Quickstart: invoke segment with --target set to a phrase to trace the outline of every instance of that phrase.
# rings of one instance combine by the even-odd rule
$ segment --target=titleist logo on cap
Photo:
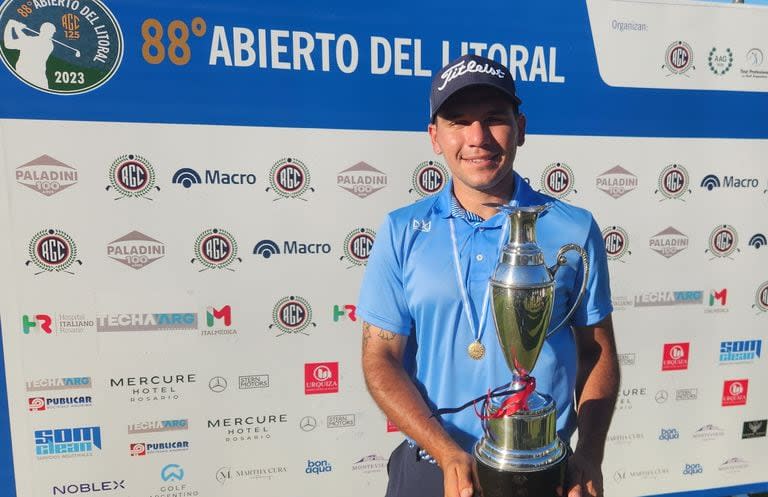
[[[501,79],[505,79],[506,73],[503,69],[494,67],[487,63],[483,64],[479,64],[474,61],[470,61],[467,63],[463,60],[452,66],[447,68],[440,76],[443,81],[442,85],[438,87],[438,91],[442,91],[447,85],[451,81],[468,73],[486,73],[490,75],[494,75]]]

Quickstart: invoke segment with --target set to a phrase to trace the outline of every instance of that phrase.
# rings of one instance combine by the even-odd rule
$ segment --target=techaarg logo
[[[284,241],[282,244],[283,249],[281,250],[279,245],[273,240],[265,239],[259,242],[254,246],[253,255],[261,255],[264,259],[269,259],[274,255],[280,255],[281,253],[285,255],[312,255],[329,254],[331,251],[331,246],[329,243],[319,242],[310,243],[297,241],[298,240]]]
[[[700,184],[701,187],[709,191],[720,188],[743,189],[755,189],[759,188],[759,178],[739,178],[732,175],[727,175],[720,177],[713,174],[707,174],[702,180]]]
[[[198,317],[196,313],[118,313],[116,314],[105,314],[97,316],[96,332],[124,332],[147,331],[162,331],[195,330],[198,328]]]
[[[175,172],[172,178],[172,183],[182,185],[186,190],[197,184],[220,185],[254,185],[256,182],[256,177],[253,173],[235,172],[226,172],[216,169],[212,170],[206,169],[202,176],[194,169],[190,168],[181,168]]]
[[[635,307],[665,306],[688,305],[702,304],[704,291],[659,291],[657,292],[648,292],[635,296]]]

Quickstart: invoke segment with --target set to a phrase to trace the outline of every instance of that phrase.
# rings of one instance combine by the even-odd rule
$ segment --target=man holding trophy
[[[430,137],[434,152],[443,155],[453,178],[440,193],[390,213],[379,230],[367,267],[357,308],[363,323],[363,369],[370,393],[385,413],[408,437],[390,456],[387,497],[468,497],[483,494],[487,497],[603,496],[601,466],[605,441],[618,390],[619,376],[611,318],[612,309],[605,251],[599,228],[589,212],[536,192],[512,169],[517,147],[524,144],[526,122],[512,77],[504,66],[479,56],[466,55],[445,66],[432,80]],[[578,427],[578,443],[572,452],[567,444]]]

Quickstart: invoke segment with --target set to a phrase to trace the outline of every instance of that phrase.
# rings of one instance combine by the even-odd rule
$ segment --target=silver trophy
[[[482,409],[484,436],[474,445],[474,456],[477,461],[480,483],[485,497],[506,497],[511,496],[554,497],[558,486],[563,486],[567,452],[566,445],[556,434],[556,405],[551,397],[531,390],[535,384],[530,374],[536,363],[547,334],[552,314],[554,298],[554,275],[559,267],[566,264],[565,253],[571,250],[578,252],[583,262],[584,272],[580,291],[575,303],[563,320],[550,334],[569,320],[584,294],[589,268],[587,255],[583,248],[575,244],[565,244],[558,252],[555,266],[546,267],[542,252],[536,243],[536,222],[538,217],[548,206],[514,208],[506,205],[495,205],[510,218],[510,241],[502,250],[498,264],[490,280],[492,295],[492,309],[499,343],[512,374],[512,381],[507,395],[495,397],[489,395]],[[513,407],[510,401],[519,402]]]

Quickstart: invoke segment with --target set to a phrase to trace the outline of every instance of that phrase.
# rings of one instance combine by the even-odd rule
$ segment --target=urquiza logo
[[[690,354],[690,345],[689,341],[684,343],[668,343],[663,345],[662,371],[684,370],[688,369],[688,365]]]
[[[53,158],[47,155],[43,155],[18,167],[15,172],[15,176],[17,183],[33,190],[45,196],[49,197],[62,191],[74,185],[79,181],[78,172],[75,168]]]
[[[212,306],[208,306],[206,309],[206,321],[207,329],[201,330],[201,336],[208,336],[233,335],[238,333],[236,329],[231,328],[232,322],[232,310],[230,305],[225,305],[218,309]],[[222,323],[224,327],[221,327]]]
[[[26,380],[26,392],[52,391],[78,389],[88,389],[92,388],[92,382],[90,377],[54,377],[50,378],[45,378],[30,380]]]
[[[745,405],[747,401],[749,379],[738,379],[736,380],[725,380],[724,382],[722,400],[721,404],[723,407],[730,406]]]
[[[109,383],[109,387],[113,389],[117,388],[127,392],[131,403],[144,404],[154,402],[174,401],[181,399],[181,392],[188,386],[197,382],[195,373],[184,373],[186,374],[142,376],[138,376],[110,378]]]
[[[670,226],[649,238],[649,248],[654,251],[667,258],[670,258],[687,248],[689,243],[689,238],[674,227]]]
[[[575,183],[574,174],[572,170],[567,164],[561,162],[557,162],[548,165],[541,174],[541,186],[540,190],[558,199],[564,199],[572,193],[579,193],[574,189]]]
[[[152,200],[148,195],[153,190],[160,191],[160,187],[156,185],[156,177],[153,166],[147,159],[142,156],[134,154],[129,154],[120,156],[114,160],[109,169],[108,176],[110,184],[105,188],[108,192],[111,188],[120,195],[114,199],[119,200],[123,198],[144,198],[148,200]]]
[[[106,83],[117,71],[123,56],[123,36],[117,20],[108,8],[99,0],[83,0],[67,2],[11,0],[5,3],[0,11],[0,25],[4,26],[4,40],[0,54],[5,65],[19,80],[36,89],[47,93],[63,95],[85,93]]]
[[[212,228],[204,231],[196,238],[194,248],[195,257],[191,261],[192,264],[199,263],[204,267],[198,271],[201,272],[211,269],[226,269],[230,271],[234,271],[234,269],[229,267],[235,261],[242,262],[241,258],[237,257],[238,247],[235,238],[227,231],[220,228]]]
[[[716,76],[721,76],[727,73],[731,68],[733,64],[733,51],[729,48],[725,48],[724,50],[720,50],[716,47],[712,47],[708,55],[708,67]]]
[[[303,196],[309,191],[314,193],[315,189],[310,186],[310,175],[309,168],[301,161],[295,158],[288,157],[278,160],[271,168],[269,174],[269,179],[270,185],[266,190],[268,193],[271,189],[279,196],[273,200],[290,199],[308,200]]]
[[[444,165],[436,161],[430,160],[420,163],[414,170],[411,179],[412,186],[408,193],[416,193],[420,199],[440,192],[447,183],[448,179],[448,172]]]
[[[130,443],[129,450],[130,456],[135,457],[150,455],[158,453],[176,452],[189,450],[189,441],[174,441],[172,442],[146,442]]]
[[[353,322],[357,322],[356,310],[356,306],[353,304],[345,304],[341,305],[333,305],[333,321],[337,322],[348,319]]]
[[[34,431],[35,453],[38,459],[46,459],[81,456],[90,456],[95,449],[101,450],[102,446],[100,427],[93,426],[91,427],[65,428],[38,430]]]
[[[709,248],[704,251],[713,255],[710,260],[718,258],[727,258],[733,260],[731,256],[734,252],[739,251],[738,246],[738,236],[736,231],[731,225],[723,224],[715,227],[709,236],[708,243]]]
[[[722,188],[736,189],[740,189],[744,190],[749,189],[755,189],[759,188],[759,178],[741,178],[730,175],[724,175],[721,177],[714,174],[707,174],[700,183],[701,187],[709,191]]]
[[[42,334],[49,335],[55,333],[69,334],[74,333],[82,333],[95,327],[95,321],[81,314],[58,314],[55,317],[49,314],[37,313],[22,316],[22,331],[25,335],[34,334]]]
[[[233,468],[229,466],[218,468],[215,475],[217,482],[223,485],[231,481],[242,480],[270,480],[282,476],[287,472],[287,468],[283,466],[248,467],[242,468]]]
[[[32,237],[28,245],[28,253],[30,258],[25,262],[26,267],[32,264],[41,270],[33,274],[37,275],[47,272],[64,272],[68,274],[75,274],[68,269],[75,263],[82,266],[82,261],[77,258],[78,251],[74,239],[65,232],[60,230],[51,228],[39,231]]]
[[[360,198],[365,198],[382,189],[387,186],[387,175],[374,167],[364,162],[358,162],[358,163],[342,171],[337,174],[337,186]]]
[[[323,242],[303,242],[295,240],[287,240],[283,242],[282,253],[279,246],[274,240],[264,239],[259,242],[254,246],[253,255],[261,255],[264,259],[269,259],[274,255],[280,255],[281,253],[285,255],[312,255],[329,254],[331,251],[331,244]]]
[[[216,169],[206,169],[202,177],[195,169],[189,168],[181,168],[174,173],[172,180],[172,184],[181,184],[185,189],[189,189],[195,184],[218,185],[254,185],[256,182],[256,177],[253,173],[237,172],[226,172]]]
[[[371,454],[363,457],[356,461],[352,466],[352,472],[360,472],[364,474],[380,473],[385,471],[388,463],[388,458],[375,454]]]
[[[621,262],[627,262],[622,259],[627,255],[631,255],[631,251],[629,249],[629,235],[622,227],[614,225],[603,229],[602,234],[605,246],[606,253],[609,260],[613,260]]]
[[[742,435],[741,439],[746,439],[761,438],[766,437],[766,433],[768,432],[768,419],[759,420],[745,421],[743,424]]]
[[[386,431],[387,433],[391,433],[400,432],[400,430],[398,426],[393,422],[389,419],[387,417],[386,422]]]
[[[753,339],[751,340],[742,340],[722,341],[720,344],[719,361],[721,364],[726,363],[731,363],[752,362],[761,357],[762,339]]]
[[[310,325],[316,328],[317,324],[312,321],[312,308],[307,300],[299,296],[289,296],[279,299],[273,308],[272,317],[272,324],[269,325],[268,329],[275,327],[280,331],[276,336],[281,336],[287,334],[302,334],[308,337],[308,333],[305,331]]]
[[[161,432],[172,431],[187,430],[189,426],[188,419],[169,419],[167,420],[160,420],[144,421],[128,425],[128,434],[140,434]]]
[[[338,393],[339,389],[339,362],[321,362],[319,363],[306,363],[304,367],[305,373],[305,395],[334,393]]]
[[[690,476],[700,474],[704,472],[703,466],[699,463],[689,464],[686,463],[681,474]]]
[[[314,475],[318,475],[322,473],[331,472],[333,469],[331,463],[326,460],[307,460],[307,464],[305,470],[306,474]]]
[[[112,259],[136,270],[141,269],[165,256],[165,245],[161,242],[135,230],[111,242],[107,246],[107,256]]]
[[[32,412],[37,412],[63,408],[78,407],[88,407],[92,406],[92,396],[62,396],[60,397],[32,397],[28,398],[28,410]]]
[[[133,332],[156,331],[186,331],[198,329],[198,314],[191,312],[182,312],[180,313],[123,313],[103,314],[97,315],[96,324],[96,332]]]
[[[671,199],[684,201],[683,197],[692,192],[689,188],[690,177],[686,169],[681,164],[670,164],[663,169],[659,175],[657,188],[654,193],[663,195],[661,201]]]
[[[692,291],[662,291],[648,292],[636,295],[634,303],[636,307],[670,306],[687,305],[699,305],[703,303],[703,291]]]
[[[764,313],[768,312],[768,280],[759,286],[756,292],[755,299],[755,304],[752,305],[752,307],[757,309],[759,313]]]
[[[372,249],[375,238],[375,231],[368,228],[357,228],[348,233],[345,238],[343,247],[344,255],[339,259],[351,264],[347,269],[364,266],[366,265]]]
[[[748,244],[756,249],[760,249],[764,245],[768,244],[768,238],[764,234],[760,233],[755,233],[750,239]]]
[[[664,64],[662,65],[662,69],[666,69],[669,73],[668,75],[683,75],[690,70],[695,70],[695,66],[693,66],[693,51],[690,45],[684,41],[673,41],[667,48],[665,52]]]
[[[127,489],[125,480],[107,480],[109,481],[74,483],[64,483],[52,486],[51,491],[52,495],[64,495],[85,494],[89,494],[93,492],[107,492],[123,490]]]
[[[692,437],[697,440],[704,441],[709,441],[724,437],[725,431],[715,425],[708,424],[699,428],[693,433]]]
[[[677,440],[680,438],[680,434],[677,428],[662,428],[659,437],[658,435],[658,440],[662,441],[666,441]]]
[[[596,177],[596,187],[607,194],[616,199],[621,197],[637,188],[638,184],[638,180],[636,176],[622,167],[618,165]]]
[[[646,398],[647,396],[647,391],[646,387],[622,387],[619,394],[615,407],[615,411],[627,411],[633,409],[633,401]]]
[[[272,438],[273,434],[273,429],[287,423],[288,421],[286,412],[279,414],[269,414],[241,417],[234,417],[207,419],[207,428],[210,430],[215,430],[222,435],[223,440],[228,443],[259,441]]]

